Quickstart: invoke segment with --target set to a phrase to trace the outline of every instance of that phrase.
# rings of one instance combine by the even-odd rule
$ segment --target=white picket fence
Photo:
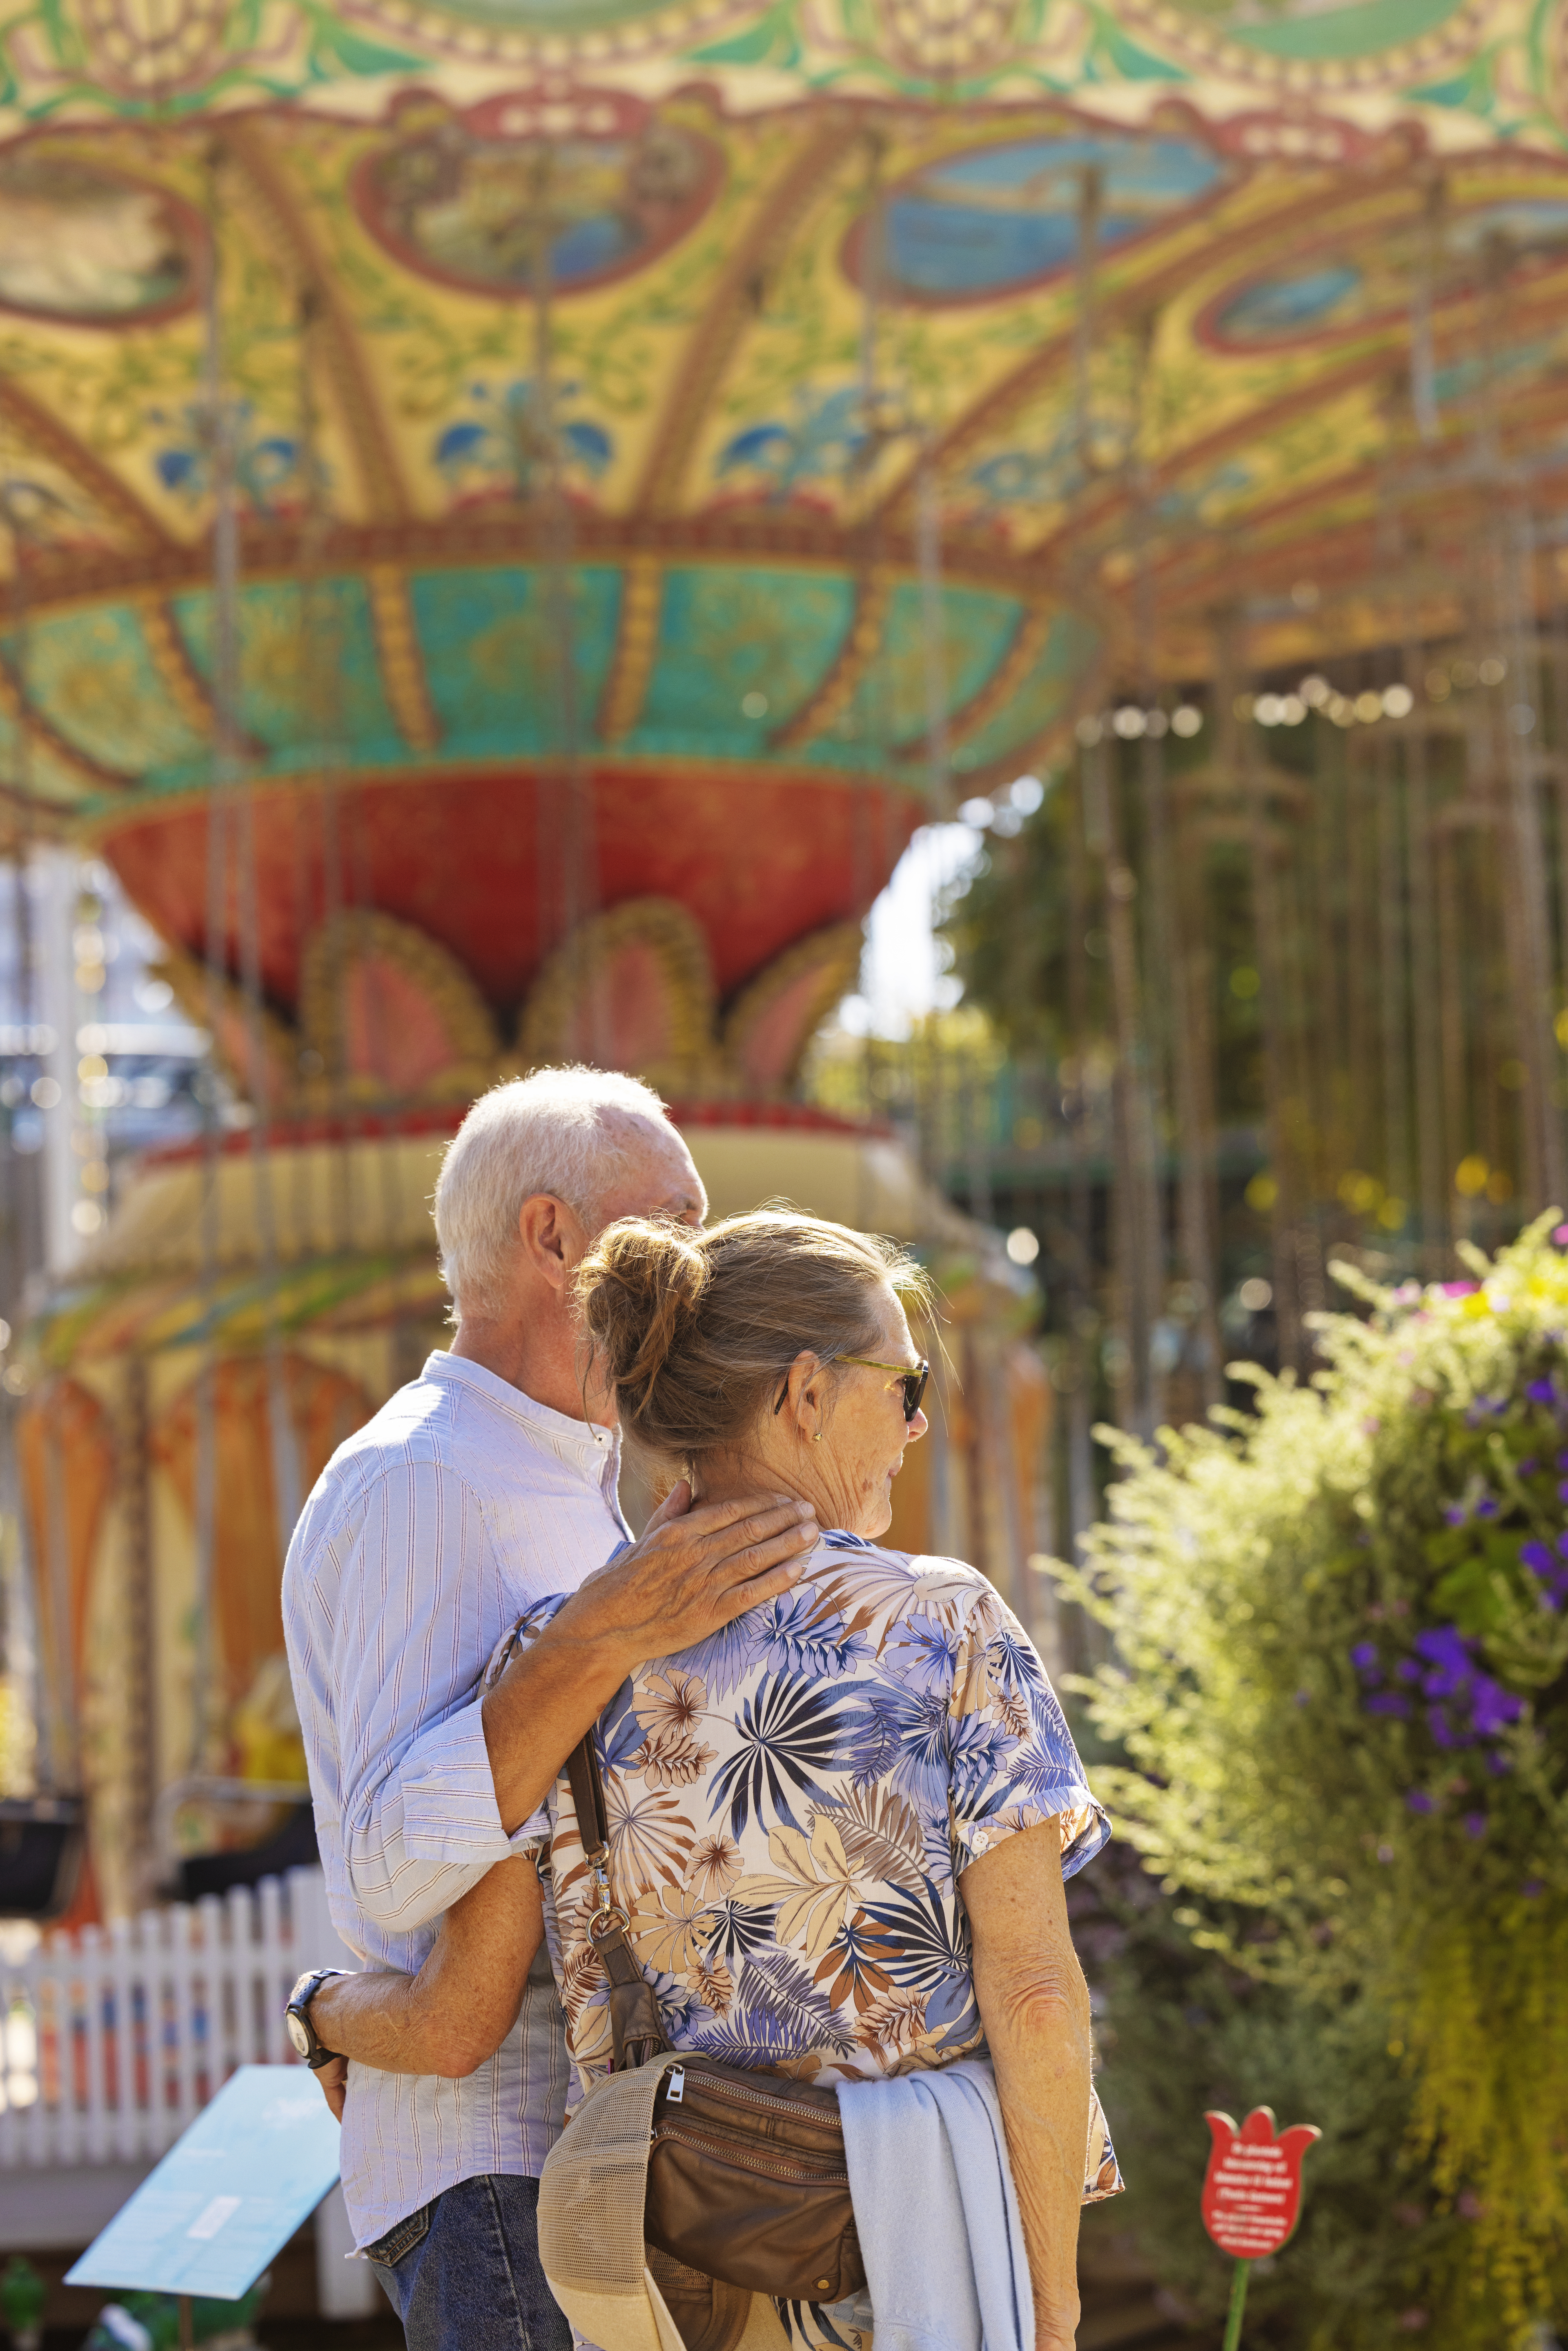
[[[5,2018],[5,2074],[0,2082],[0,2171],[159,2157],[239,2064],[297,2062],[284,2029],[283,2007],[324,1911],[319,1871],[303,1869],[190,1905],[168,1905],[109,1926],[42,1936],[29,1954],[8,1962],[0,1955],[0,2012]]]
[[[293,1981],[308,1964],[353,1964],[330,1925],[320,1869],[303,1868],[190,1905],[166,1905],[105,1927],[43,1934],[26,1949],[14,1928],[0,1938],[0,2210],[9,2203],[20,2231],[0,2230],[5,2242],[28,2242],[26,2230],[55,2222],[59,2232],[32,2241],[85,2243],[240,2064],[298,2064],[283,2026],[283,2008]],[[345,2317],[363,2314],[378,2299],[368,2262],[344,2261],[351,2241],[338,2189],[317,2218],[318,2269],[324,2314]]]

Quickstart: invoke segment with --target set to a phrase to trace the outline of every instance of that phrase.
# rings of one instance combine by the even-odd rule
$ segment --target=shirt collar
[[[545,1436],[558,1452],[564,1447],[575,1455],[586,1468],[598,1475],[607,1461],[619,1465],[620,1434],[549,1408],[478,1363],[438,1349],[426,1359],[422,1377],[468,1388],[520,1426],[526,1432]]]

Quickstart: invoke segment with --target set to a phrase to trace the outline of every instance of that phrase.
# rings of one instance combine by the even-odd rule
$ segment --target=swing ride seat
[[[44,1923],[61,1917],[69,1907],[75,1893],[84,1850],[86,1806],[78,1796],[42,1795],[34,1797],[0,1799],[0,1917]]]

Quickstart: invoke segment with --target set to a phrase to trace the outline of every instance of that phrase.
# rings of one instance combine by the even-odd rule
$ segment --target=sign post
[[[333,2186],[339,2176],[340,2130],[310,2074],[295,2065],[247,2065],[237,2069],[68,2273],[67,2283],[161,2293],[177,2297],[180,2345],[193,2344],[193,2297],[238,2302]]]
[[[1239,2128],[1227,2113],[1209,2111],[1204,2116],[1211,2132],[1211,2148],[1202,2192],[1201,2210],[1205,2229],[1220,2250],[1237,2257],[1223,2351],[1239,2351],[1251,2262],[1276,2253],[1291,2236],[1300,2218],[1302,2161],[1306,2149],[1322,2135],[1315,2126],[1297,2125],[1277,2135],[1273,2110],[1264,2106],[1253,2109]]]

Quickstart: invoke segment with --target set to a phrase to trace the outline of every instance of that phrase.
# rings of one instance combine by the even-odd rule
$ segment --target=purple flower
[[[1520,1554],[1521,1562],[1538,1575],[1547,1576],[1553,1573],[1555,1564],[1551,1552],[1543,1543],[1532,1541],[1521,1545]]]
[[[1568,1470],[1568,1450],[1563,1450],[1558,1453],[1556,1466],[1561,1470]]]
[[[1463,1824],[1468,1834],[1477,1840],[1485,1834],[1488,1825],[1488,1817],[1483,1812],[1472,1812],[1464,1815]]]
[[[1293,1702],[1299,1708],[1304,1708],[1312,1702],[1312,1693],[1304,1688],[1299,1688],[1293,1695]]]
[[[1420,1669],[1412,1659],[1400,1659],[1395,1667],[1396,1677],[1408,1684],[1418,1682],[1421,1677]]]
[[[1517,1475],[1522,1479],[1534,1475],[1540,1467],[1536,1458],[1532,1456],[1521,1459],[1517,1465]]]
[[[1495,1777],[1506,1776],[1512,1768],[1511,1760],[1499,1751],[1491,1750],[1487,1753],[1486,1760],[1487,1768]]]
[[[1490,1519],[1498,1516],[1499,1505],[1496,1499],[1490,1496],[1485,1496],[1476,1504],[1476,1517],[1483,1519]],[[1567,1493],[1563,1499],[1568,1499]]]
[[[1364,1710],[1370,1713],[1408,1719],[1412,1712],[1411,1701],[1401,1694],[1391,1692],[1381,1692],[1369,1695],[1364,1701]]]
[[[1355,1645],[1350,1652],[1351,1659],[1357,1670],[1364,1673],[1379,1666],[1379,1652],[1375,1644],[1367,1640]]]
[[[1449,1625],[1432,1629],[1417,1634],[1414,1645],[1418,1655],[1447,1672],[1458,1681],[1467,1679],[1471,1670],[1471,1652],[1467,1637],[1460,1634],[1456,1626]]]
[[[1556,1402],[1556,1393],[1552,1381],[1548,1378],[1541,1378],[1528,1384],[1525,1393],[1530,1401],[1551,1405]]]
[[[1502,1688],[1496,1681],[1478,1672],[1473,1680],[1472,1717],[1475,1729],[1482,1737],[1493,1737],[1507,1725],[1518,1720],[1522,1711],[1522,1699],[1516,1695]]]
[[[1532,1877],[1522,1882],[1521,1887],[1521,1895],[1528,1899],[1536,1899],[1543,1890],[1543,1881]],[[1568,1232],[1568,1228],[1563,1228],[1563,1232]]]
[[[1467,1522],[1469,1513],[1464,1504],[1452,1504],[1444,1507],[1443,1516],[1447,1523],[1451,1526],[1461,1526]]]
[[[1416,1813],[1428,1814],[1436,1810],[1435,1799],[1426,1791],[1421,1789],[1412,1789],[1406,1792],[1406,1802],[1408,1808]]]
[[[1438,1705],[1427,1709],[1427,1723],[1431,1736],[1439,1746],[1451,1750],[1469,1743],[1452,1728],[1443,1708]]]

